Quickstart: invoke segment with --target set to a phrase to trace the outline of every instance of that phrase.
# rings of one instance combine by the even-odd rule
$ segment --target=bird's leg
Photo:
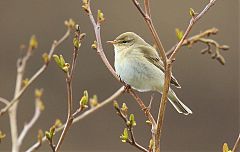
[[[145,114],[151,110],[151,107],[154,96],[154,92],[151,96],[149,104],[146,108],[143,109],[145,113]]]

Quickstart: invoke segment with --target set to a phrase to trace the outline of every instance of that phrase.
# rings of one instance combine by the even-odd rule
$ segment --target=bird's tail
[[[170,89],[168,94],[168,98],[171,103],[178,112],[183,114],[185,115],[192,114],[192,111],[185,105],[181,102],[173,91],[173,90]]]

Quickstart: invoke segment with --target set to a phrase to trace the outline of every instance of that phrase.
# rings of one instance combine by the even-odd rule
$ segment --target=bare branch
[[[1,102],[6,105],[10,104],[9,103],[9,101],[7,99],[0,97],[0,102]]]
[[[238,149],[240,149],[240,133],[239,135],[232,150],[232,152],[237,152]]]
[[[74,124],[78,122],[86,117],[91,114],[95,112],[99,109],[111,102],[118,97],[124,93],[125,91],[124,87],[122,87],[120,88],[108,98],[105,100],[99,103],[97,106],[93,107],[80,115],[78,117],[74,118],[73,122],[72,123]],[[31,146],[27,151],[26,149],[26,152],[30,152],[34,151],[38,146],[39,148],[39,142],[36,142],[35,144]],[[65,124],[60,127],[55,130],[56,133],[64,129]],[[46,141],[46,137],[43,137],[42,140],[42,142],[45,142]]]
[[[21,146],[23,141],[25,137],[29,131],[33,126],[36,122],[40,116],[41,112],[41,106],[40,108],[38,104],[39,100],[38,102],[39,99],[37,98],[35,102],[35,110],[34,114],[32,118],[29,122],[30,123],[25,124],[23,129],[18,138],[18,145]]]

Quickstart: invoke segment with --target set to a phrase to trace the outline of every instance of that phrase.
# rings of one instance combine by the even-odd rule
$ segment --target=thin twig
[[[240,133],[236,141],[232,150],[232,152],[237,152],[238,149],[240,149]]]
[[[72,60],[71,67],[70,71],[67,72],[66,85],[67,83],[67,94],[68,98],[67,100],[68,106],[67,119],[66,124],[62,133],[58,141],[57,145],[55,149],[56,152],[59,151],[60,147],[61,146],[64,139],[69,129],[72,124],[73,120],[73,114],[72,109],[73,111],[72,99],[73,97],[72,92],[72,88],[73,74],[76,64],[78,54],[80,46],[74,46],[74,48]],[[77,28],[75,32],[75,37],[77,42],[80,43],[82,39],[79,27],[78,25]]]
[[[105,100],[101,102],[96,106],[88,110],[75,118],[74,119],[72,123],[75,124],[77,122],[78,122],[86,117],[91,114],[95,112],[99,109],[111,102],[115,99],[121,95],[125,92],[125,88],[123,86],[120,88],[108,98]],[[38,146],[39,148],[39,142],[36,142],[36,143],[26,150],[26,152],[30,152],[34,151]],[[55,134],[56,133],[64,129],[65,124],[55,130]],[[47,140],[46,137],[43,137],[41,141],[44,142]]]
[[[18,100],[25,92],[34,81],[45,71],[48,66],[48,63],[51,61],[49,61],[43,65],[30,79],[28,82],[29,83],[22,88],[21,89],[14,97],[7,106],[2,109],[1,108],[0,115],[1,116],[6,113],[9,109],[11,107],[16,103],[17,103],[21,100]],[[69,37],[71,29],[69,27],[66,32],[63,36],[62,38],[57,41],[54,41],[49,52],[48,56],[49,60],[50,60],[56,48],[57,47],[64,41]]]
[[[1,102],[6,105],[10,104],[9,103],[9,101],[7,99],[0,97],[0,102]]]
[[[23,129],[18,138],[18,146],[21,146],[23,141],[23,140],[29,131],[33,126],[36,122],[40,116],[41,112],[41,108],[39,107],[38,102],[37,100],[40,100],[38,99],[36,99],[35,104],[35,110],[34,114],[32,118],[29,122],[30,123],[25,124]]]

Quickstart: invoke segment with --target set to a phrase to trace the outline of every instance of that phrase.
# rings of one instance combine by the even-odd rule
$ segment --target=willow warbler
[[[116,72],[122,80],[133,88],[141,92],[152,91],[156,91],[162,93],[164,82],[164,68],[163,63],[160,58],[155,48],[150,45],[146,42],[138,35],[132,32],[125,32],[117,37],[114,41],[108,41],[108,43],[112,43],[114,46],[115,56],[115,60],[114,64]],[[168,99],[174,107],[179,113],[183,113],[185,115],[192,114],[192,111],[185,105],[180,101],[174,92],[171,88],[169,88]],[[181,87],[175,78],[172,75],[171,80],[171,84],[179,88]]]

